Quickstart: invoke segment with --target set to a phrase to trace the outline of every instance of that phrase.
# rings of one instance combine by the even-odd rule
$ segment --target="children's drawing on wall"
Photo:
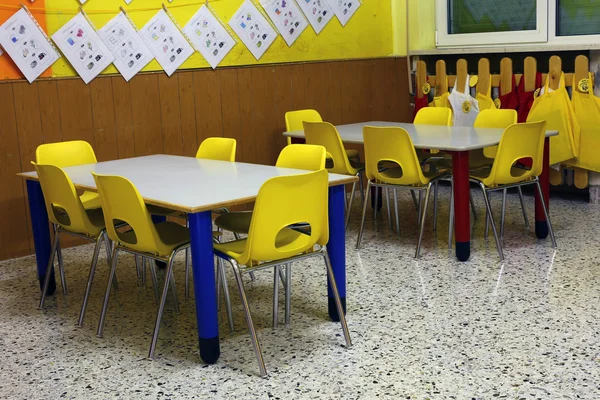
[[[309,25],[307,21],[294,0],[262,0],[261,4],[272,21],[288,45],[291,46],[306,28]]]
[[[230,26],[258,61],[276,39],[277,34],[270,24],[250,0],[246,0],[234,15],[229,22]]]
[[[345,26],[350,19],[361,5],[360,0],[326,0],[329,4],[332,9],[340,22],[342,26]]]
[[[316,34],[319,34],[334,16],[333,11],[326,0],[298,0],[298,4],[313,28]]]

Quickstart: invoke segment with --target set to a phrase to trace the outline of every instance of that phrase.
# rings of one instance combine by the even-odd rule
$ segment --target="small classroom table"
[[[162,155],[153,155],[142,157],[117,160],[64,168],[76,188],[91,191],[97,191],[91,172],[122,176],[130,180],[137,188],[146,203],[188,213],[190,229],[193,277],[200,355],[203,361],[210,364],[215,363],[220,355],[219,330],[214,265],[211,210],[250,202],[254,200],[264,182],[275,176],[300,174],[306,171],[253,164],[198,159],[189,157]],[[356,181],[356,177],[334,174],[329,174],[329,216],[330,238],[327,246],[343,306],[345,311],[346,299],[345,222],[344,185]],[[18,174],[26,180],[35,247],[40,288],[44,281],[51,248],[49,222],[40,183],[35,172]],[[332,293],[328,287],[328,312],[333,321],[339,320]],[[53,273],[49,295],[56,287]]]
[[[343,143],[363,144],[363,126],[392,127],[401,127],[409,133],[415,148],[439,150],[452,154],[454,189],[455,241],[456,258],[461,261],[467,261],[470,256],[470,239],[469,168],[468,151],[498,145],[505,129],[495,129],[454,126],[420,125],[405,123],[373,121],[336,126]],[[549,137],[558,135],[558,131],[547,131],[544,148],[543,170],[540,181],[547,204],[549,207]],[[535,197],[536,204],[535,211],[535,229],[537,237],[543,239],[549,235],[544,214],[539,197],[536,190]],[[304,132],[300,130],[282,133],[287,137],[304,139]]]

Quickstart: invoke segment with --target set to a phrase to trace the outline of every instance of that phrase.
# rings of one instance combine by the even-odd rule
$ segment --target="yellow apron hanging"
[[[479,91],[476,95],[476,99],[478,102],[480,111],[486,109],[495,109],[497,108],[495,103],[491,96],[491,78],[490,76],[489,83],[489,84],[486,90],[485,94],[479,93]]]
[[[545,120],[547,123],[546,130],[557,130],[560,134],[550,138],[550,165],[556,164],[577,158],[579,154],[580,132],[580,127],[573,110],[573,106],[565,87],[564,77],[564,73],[561,73],[559,88],[553,91],[549,88],[549,78],[543,88],[544,92],[535,99],[527,119],[528,122]]]
[[[600,172],[600,98],[593,95],[593,75],[589,72],[588,80],[583,79],[579,82],[573,81],[572,103],[576,118],[581,128],[580,149],[579,157],[574,165],[581,168],[593,171]],[[578,86],[580,91],[575,90]]]
[[[428,103],[430,107],[443,107],[450,108],[450,104],[448,100],[449,93],[447,90],[446,92],[440,95],[436,92],[432,102]],[[446,87],[447,85],[447,76],[446,78]],[[438,87],[437,85],[436,88]]]

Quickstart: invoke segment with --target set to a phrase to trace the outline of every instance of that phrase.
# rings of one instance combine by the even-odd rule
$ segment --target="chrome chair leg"
[[[365,193],[363,176],[364,172],[360,172],[358,173],[359,183],[359,187],[361,198],[362,203],[360,204],[363,204],[365,200]]]
[[[63,294],[66,295],[68,292],[67,287],[66,278],[62,253],[60,242],[60,238],[59,236],[56,252],[56,256],[58,264],[58,266],[62,289]]]
[[[291,267],[291,263],[287,263],[285,266],[286,270],[285,278],[286,280],[285,305],[285,325],[289,328],[291,317],[291,290],[292,286],[291,277],[292,270]]]
[[[112,247],[112,241],[109,239],[107,233],[104,241],[106,253],[107,253],[107,259],[109,267],[110,267],[112,260],[111,261]],[[118,288],[118,282],[116,272],[112,283],[113,287],[116,291]]]
[[[345,226],[347,229],[348,225],[350,216],[352,208],[357,183],[355,181],[352,186],[352,191],[350,195],[350,199],[348,205],[346,209],[346,215]]]
[[[222,272],[218,262],[219,262],[220,257],[216,257],[217,259],[216,280],[217,280],[216,285],[217,306],[217,310],[220,311],[221,309],[221,305],[220,298],[221,300],[222,280]]]
[[[394,188],[394,201],[395,211],[396,223],[396,227],[397,235],[400,235],[400,221],[399,216],[398,201],[397,188]]]
[[[487,240],[489,236],[489,227],[490,217],[490,213],[486,206],[486,218],[485,225],[484,238]],[[491,198],[486,194],[484,197],[490,205],[490,210],[491,208]]]
[[[323,251],[323,255],[325,262],[330,285],[333,293],[337,311],[340,318],[340,323],[342,327],[343,332],[347,347],[351,347],[352,343],[343,308],[341,302],[331,263],[327,250],[324,246]]]
[[[474,201],[472,195],[471,191],[469,189],[469,198],[471,210],[474,219],[477,220],[478,217]]]
[[[154,330],[151,343],[150,349],[148,355],[148,359],[152,360],[154,358],[154,354],[158,338],[159,333],[160,325],[162,318],[170,284],[171,279],[173,275],[173,270],[174,254],[172,254],[169,259],[165,276],[165,280],[162,294],[157,313]]]
[[[173,301],[174,303],[175,309],[175,313],[179,314],[181,312],[180,311],[176,286],[173,270],[171,269],[170,275],[171,273],[171,275],[169,280],[171,288]],[[174,257],[174,253],[171,257],[172,260]]]
[[[238,287],[247,322],[248,327],[256,358],[259,365],[260,374],[263,378],[267,376],[267,372],[265,364],[263,358],[255,328],[252,319],[245,291],[243,282],[241,278],[241,274],[237,265],[236,261],[230,261],[233,267],[234,273]]]
[[[383,189],[385,190],[386,202],[388,218],[390,229],[391,232],[393,229],[393,224],[391,214],[391,208],[390,201],[389,188],[385,187]]]
[[[139,255],[135,255],[134,257],[135,261],[137,276],[138,279],[142,278],[141,277],[141,270],[140,261],[140,257]]]
[[[144,257],[142,257],[142,273],[141,271],[142,279],[142,284],[145,285],[146,283],[146,273],[147,259]]]
[[[438,204],[438,187],[439,182],[437,180],[434,184],[434,189],[433,218],[433,231],[437,231],[437,224]]]
[[[419,198],[418,202],[419,206],[418,213],[418,225],[420,226],[421,221],[422,217],[423,203],[423,191],[419,191]]]
[[[418,201],[416,197],[415,192],[414,190],[410,190],[411,195],[416,212],[417,211],[419,210],[419,206]]]
[[[155,263],[150,262],[149,265],[150,272],[152,281],[154,294],[155,296],[155,300],[158,306],[160,300],[160,296],[158,284],[158,279],[157,274],[156,267]]]
[[[366,197],[363,203],[363,210],[361,220],[358,237],[357,240],[356,249],[360,249],[360,244],[362,237],[364,227],[365,217],[366,217],[367,203],[368,197]],[[370,181],[369,181],[367,185],[367,192],[368,194],[372,185]]]
[[[539,180],[539,178],[536,178],[535,182],[540,198],[547,223],[553,246],[553,248],[557,248],[557,245],[550,218],[548,210],[546,206],[546,200],[543,193]]]
[[[502,190],[502,201],[501,216],[500,237],[500,238],[504,239],[504,228],[506,211],[507,195],[507,189]]]
[[[500,261],[504,261],[504,257],[502,247],[498,235],[493,217],[493,214],[490,203],[485,186],[480,181],[479,184],[483,194],[484,200],[489,217],[488,219],[491,225],[498,252],[500,257]]]
[[[420,252],[423,235],[425,227],[426,213],[427,211],[430,194],[432,183],[430,182],[427,187],[426,191],[425,200],[422,209],[423,209],[422,214],[422,218],[420,222],[420,230],[415,257],[417,260],[420,256]],[[421,191],[420,195],[423,192]]]
[[[118,247],[114,246],[111,257],[112,261],[109,277],[102,310],[98,327],[97,334],[98,337],[102,337],[105,321],[106,314],[110,297],[110,294],[112,286],[112,282],[114,277],[118,259]]]
[[[230,295],[223,261],[219,256],[218,259],[218,269],[220,272],[219,274],[221,278],[222,288],[224,294],[227,314],[228,322],[230,327],[230,331],[233,333],[235,329],[234,328],[233,315],[232,311]],[[217,301],[220,303],[220,300]]]
[[[526,208],[523,195],[522,190],[520,186],[517,187],[523,215],[526,229],[529,229],[529,222]]]
[[[95,246],[91,265],[88,278],[86,289],[82,303],[77,325],[78,327],[82,327],[91,290],[99,255],[101,245],[103,240],[109,240],[105,232],[97,238]]]
[[[375,191],[374,200],[375,200],[372,206],[373,210],[373,217],[376,221],[377,217],[377,216],[379,201],[379,188],[375,185],[373,185]]]
[[[37,309],[43,309],[49,285],[50,280],[50,276],[54,273],[54,262],[56,251],[58,244],[58,239],[59,235],[55,234],[52,245],[51,249],[50,258],[47,265],[46,273],[40,303]]]
[[[273,329],[277,328],[278,324],[278,320],[279,290],[279,275],[277,266],[275,267],[273,277],[273,316],[272,327]]]
[[[454,230],[454,187],[453,180],[451,180],[451,192],[450,197],[449,216],[449,220],[448,241],[448,248],[452,250],[452,242]]]

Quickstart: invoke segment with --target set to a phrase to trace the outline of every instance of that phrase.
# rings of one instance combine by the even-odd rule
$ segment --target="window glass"
[[[448,0],[448,34],[455,34],[478,33],[536,30],[536,0]],[[570,0],[569,3],[580,3],[583,1]],[[593,2],[600,3],[600,0]]]
[[[579,35],[600,34],[600,0],[557,0],[557,36],[570,36]]]

